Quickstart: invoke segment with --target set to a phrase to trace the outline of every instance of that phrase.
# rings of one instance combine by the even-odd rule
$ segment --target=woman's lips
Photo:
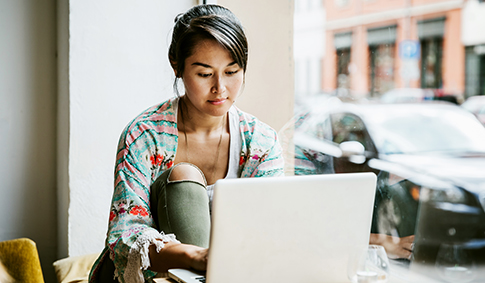
[[[224,99],[209,100],[210,103],[214,105],[220,105],[224,103],[227,99],[223,98]]]

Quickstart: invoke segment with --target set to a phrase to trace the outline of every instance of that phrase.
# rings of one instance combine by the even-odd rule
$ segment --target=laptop
[[[348,173],[341,174],[235,179],[218,180],[215,185],[212,212],[211,233],[208,263],[206,275],[182,269],[169,269],[169,276],[179,282],[187,283],[206,282],[210,283],[267,282],[349,282],[348,269],[355,255],[368,249],[376,185],[376,176],[372,173]]]

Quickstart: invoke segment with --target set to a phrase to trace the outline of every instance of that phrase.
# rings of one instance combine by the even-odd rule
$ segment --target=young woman
[[[176,76],[174,86],[177,96],[145,111],[128,124],[121,136],[116,159],[114,192],[112,200],[106,246],[90,273],[90,282],[143,282],[160,272],[165,272],[171,267],[202,269],[206,269],[210,226],[210,205],[214,184],[218,179],[233,178],[275,176],[283,175],[283,159],[275,131],[252,116],[238,109],[234,104],[244,83],[247,60],[247,42],[241,23],[228,9],[215,5],[198,5],[176,18],[169,53],[169,58]],[[185,93],[180,95],[176,86],[179,79],[183,82]]]

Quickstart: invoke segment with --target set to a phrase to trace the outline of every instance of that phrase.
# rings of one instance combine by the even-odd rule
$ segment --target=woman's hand
[[[198,270],[206,270],[208,257],[208,249],[193,245],[183,244],[173,242],[169,242],[157,253],[155,245],[151,245],[149,249],[150,265],[150,270],[157,272],[167,272],[168,269],[175,268],[183,268],[187,269],[192,268]]]
[[[383,234],[371,234],[370,239],[370,244],[380,245],[384,247],[389,258],[394,259],[401,258],[410,259],[412,254],[414,238],[414,235],[409,236],[401,238]]]
[[[207,266],[208,256],[208,249],[202,248],[195,246],[191,246],[193,247],[193,249],[190,253],[190,267],[197,270],[206,270]]]

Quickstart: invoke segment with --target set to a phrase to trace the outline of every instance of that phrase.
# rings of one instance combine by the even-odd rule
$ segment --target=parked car
[[[418,262],[433,262],[444,243],[462,243],[468,246],[472,257],[485,264],[485,129],[472,114],[452,103],[436,102],[409,104],[353,104],[340,102],[313,109],[298,116],[295,122],[293,139],[294,147],[294,171],[295,175],[364,172],[375,172],[378,176],[378,182],[372,227],[372,233],[382,233],[402,237],[415,234],[414,260]]]
[[[480,122],[485,126],[485,95],[483,96],[472,96],[467,99],[461,106],[475,115]]]
[[[459,104],[459,99],[456,95],[446,94],[440,89],[432,89],[410,88],[396,88],[384,93],[380,98],[380,101],[386,103],[410,103],[426,101],[433,100],[445,101],[450,102],[455,104]]]

